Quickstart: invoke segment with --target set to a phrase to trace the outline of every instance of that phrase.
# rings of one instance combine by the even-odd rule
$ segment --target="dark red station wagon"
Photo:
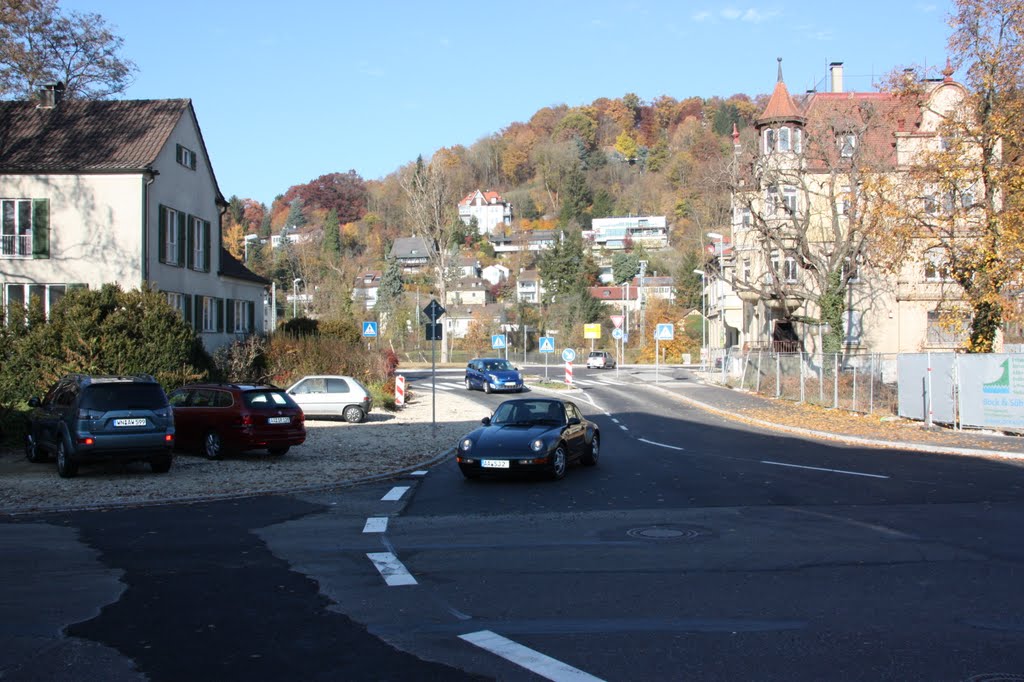
[[[263,449],[276,456],[284,455],[290,447],[302,444],[306,437],[304,414],[300,408],[283,389],[269,385],[253,385],[218,383],[188,384],[173,391],[168,398],[173,409],[176,432],[176,448],[183,450],[199,451],[209,459],[217,459],[234,452]]]

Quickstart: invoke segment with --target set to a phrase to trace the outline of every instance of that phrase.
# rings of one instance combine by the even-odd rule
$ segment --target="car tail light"
[[[247,413],[241,415],[238,419],[238,423],[242,426],[252,426],[254,423],[253,416]]]
[[[173,442],[174,437],[173,434],[166,434],[165,437],[165,442],[169,442],[167,443]]]
[[[79,441],[78,441],[80,445],[91,446],[94,444],[94,439],[91,437],[87,437],[85,438],[79,439]]]
[[[305,413],[301,412],[296,416],[295,420],[298,425],[304,425],[304,414]]]

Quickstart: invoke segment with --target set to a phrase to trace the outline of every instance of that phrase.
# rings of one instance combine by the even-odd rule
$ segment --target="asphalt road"
[[[1024,546],[1024,468],[992,460],[848,447],[780,436],[713,417],[647,389],[654,375],[575,370],[582,389],[571,396],[602,429],[603,451],[599,467],[572,467],[564,480],[465,481],[450,460],[421,475],[302,497],[265,497],[208,504],[24,517],[0,525],[0,680],[466,679],[745,680],[1024,680]],[[441,374],[438,390],[460,390],[458,374]],[[494,407],[504,396],[471,394]]]

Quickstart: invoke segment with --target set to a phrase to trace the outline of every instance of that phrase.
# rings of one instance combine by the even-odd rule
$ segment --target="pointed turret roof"
[[[793,122],[802,123],[806,120],[790,95],[783,79],[780,56],[778,60],[778,71],[777,82],[772,95],[765,109],[757,120],[758,125],[773,122]]]

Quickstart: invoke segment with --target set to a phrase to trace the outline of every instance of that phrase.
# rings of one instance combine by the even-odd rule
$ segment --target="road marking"
[[[367,556],[374,564],[388,586],[393,586],[414,585],[418,583],[415,579],[393,553],[389,552],[380,552],[378,553],[368,553]]]
[[[497,655],[515,664],[550,680],[557,682],[581,681],[602,682],[599,678],[505,638],[487,630],[460,635],[461,639]]]
[[[391,489],[386,495],[381,498],[382,501],[395,501],[400,500],[403,495],[410,489],[410,486],[399,486]]]
[[[612,417],[611,419],[613,423],[618,424],[620,424],[620,421],[616,418]]]
[[[418,471],[414,471],[409,475],[419,477],[427,475],[428,471],[426,470],[416,470]]]
[[[893,529],[886,526],[868,523],[824,513],[795,508],[786,508],[791,512],[823,518],[853,526],[867,529],[900,539],[913,540],[919,540],[918,536]]]
[[[851,471],[817,467],[797,465],[772,461],[762,460],[761,463],[771,465],[812,470],[858,476],[885,479],[889,479],[890,476],[873,474]]]
[[[639,438],[640,441],[643,442],[660,447],[671,449],[679,451],[684,451],[685,449],[681,447],[673,446],[669,445],[648,440],[643,438]]]
[[[371,517],[366,520],[364,527],[363,533],[382,533],[386,532],[388,523],[388,517]]]

